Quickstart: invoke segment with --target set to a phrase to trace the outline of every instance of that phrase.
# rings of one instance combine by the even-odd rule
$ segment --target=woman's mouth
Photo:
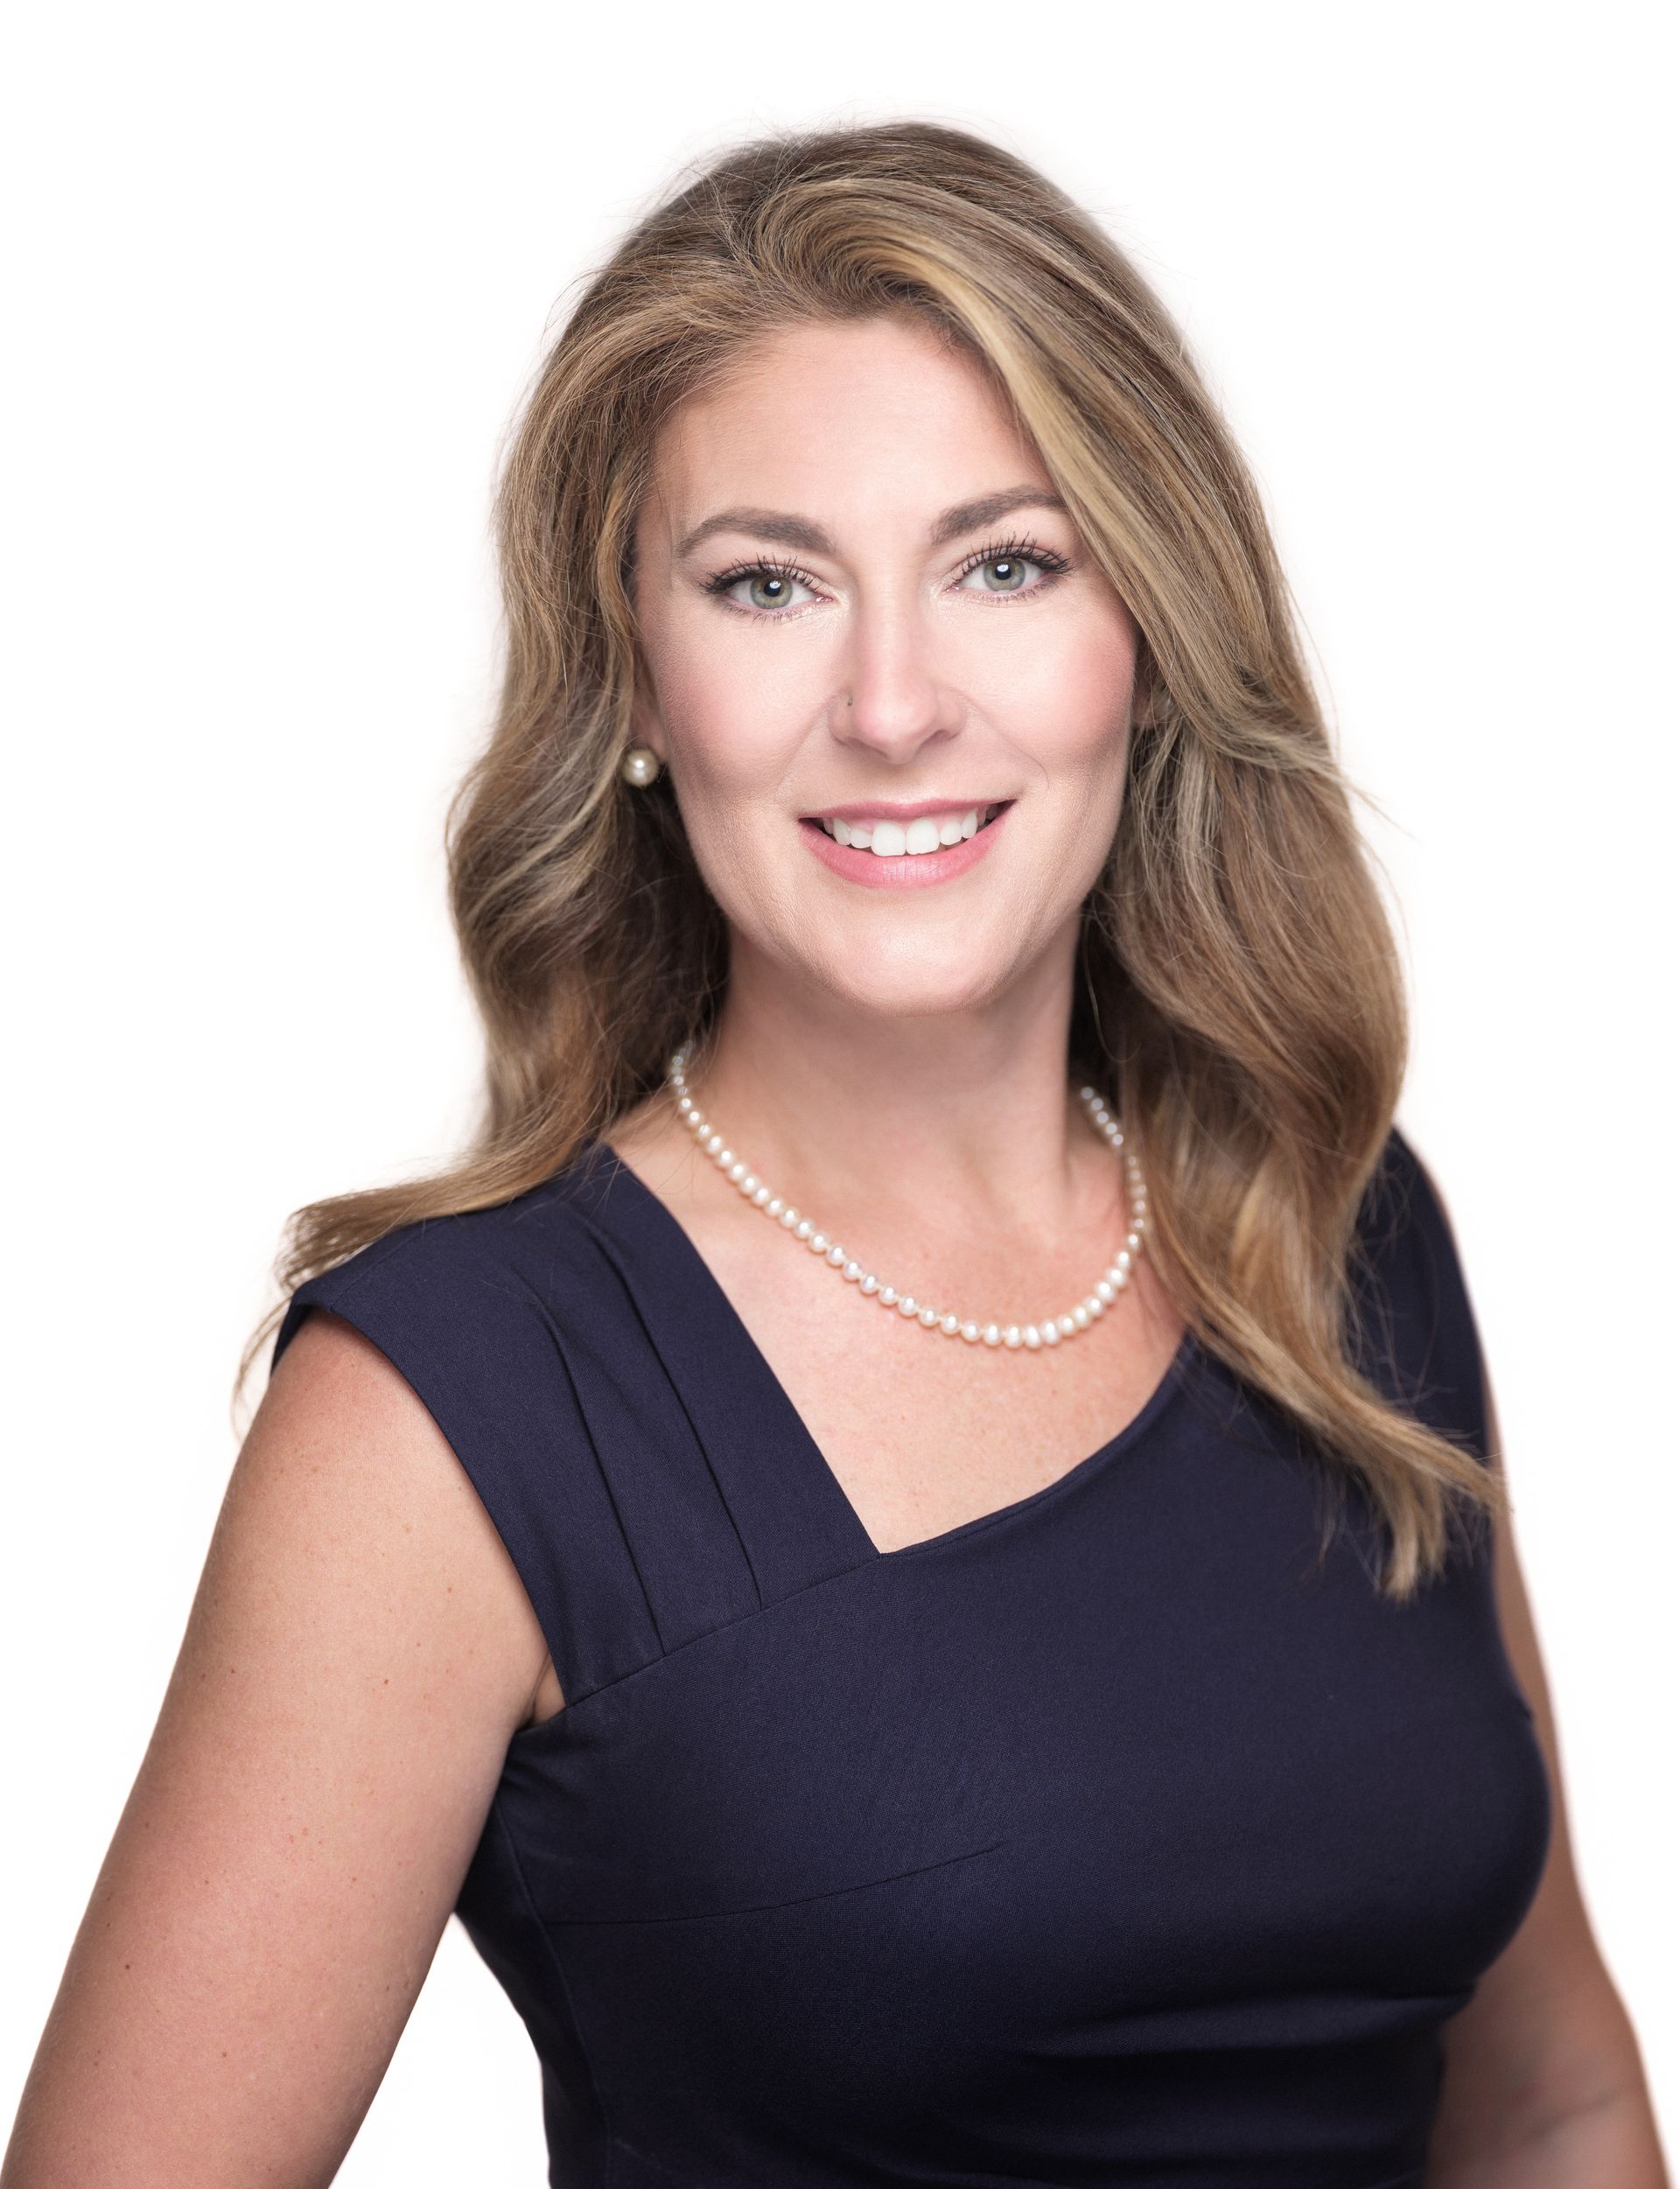
[[[851,818],[806,816],[798,823],[816,854],[830,870],[869,887],[921,886],[949,879],[969,869],[990,848],[999,823],[1014,801],[1005,800],[934,810],[906,821],[882,815]]]

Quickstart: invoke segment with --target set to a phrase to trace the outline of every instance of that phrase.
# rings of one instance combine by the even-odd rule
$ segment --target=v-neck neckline
[[[855,1542],[860,1563],[884,1564],[932,1552],[1057,1502],[1083,1482],[1117,1464],[1166,1414],[1184,1390],[1199,1346],[1187,1326],[1169,1364],[1138,1409],[1113,1436],[1040,1488],[931,1536],[889,1549],[878,1545],[793,1399],[690,1234],[674,1211],[606,1141],[592,1136],[580,1153],[580,1164],[606,1164],[610,1179],[624,1181],[631,1214],[641,1217],[644,1242],[673,1256],[697,1287],[711,1335],[732,1357],[722,1364],[729,1373],[738,1374],[757,1403],[747,1410],[755,1417],[780,1426]],[[592,1221],[603,1222],[599,1203],[587,1203]]]

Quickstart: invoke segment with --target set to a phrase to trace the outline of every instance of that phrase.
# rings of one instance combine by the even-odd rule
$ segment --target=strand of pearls
[[[927,1329],[975,1344],[1034,1351],[1053,1346],[1089,1327],[1128,1284],[1135,1259],[1142,1249],[1147,1225],[1146,1192],[1137,1157],[1124,1147],[1124,1131],[1090,1086],[1080,1088],[1078,1095],[1095,1128],[1124,1161],[1131,1222],[1124,1244],[1089,1293],[1068,1312],[1036,1323],[1002,1325],[970,1319],[922,1304],[878,1278],[763,1182],[726,1143],[690,1094],[685,1074],[690,1052],[686,1045],[672,1054],[666,1074],[678,1111],[701,1148],[747,1199],[865,1295]]]

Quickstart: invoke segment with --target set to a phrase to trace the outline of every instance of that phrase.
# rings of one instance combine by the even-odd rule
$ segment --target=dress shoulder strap
[[[1357,1222],[1349,1272],[1358,1324],[1356,1341],[1364,1372],[1429,1427],[1446,1436],[1486,1464],[1491,1456],[1481,1339],[1463,1266],[1440,1198],[1408,1137],[1395,1125],[1365,1192]]]
[[[583,1213],[589,1166],[575,1164],[543,1185],[496,1207],[419,1221],[393,1232],[297,1288],[288,1304],[271,1356],[277,1362],[312,1308],[339,1314],[380,1349],[416,1391],[461,1462],[513,1560],[548,1642],[568,1704],[758,1606],[759,1598],[746,1557],[692,1423],[655,1351],[613,1259]]]

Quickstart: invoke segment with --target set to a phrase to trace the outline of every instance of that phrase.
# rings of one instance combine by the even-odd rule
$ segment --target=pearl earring
[[[620,774],[626,781],[636,787],[645,787],[651,784],[661,772],[662,763],[657,754],[648,746],[633,744],[626,751],[620,763]]]

